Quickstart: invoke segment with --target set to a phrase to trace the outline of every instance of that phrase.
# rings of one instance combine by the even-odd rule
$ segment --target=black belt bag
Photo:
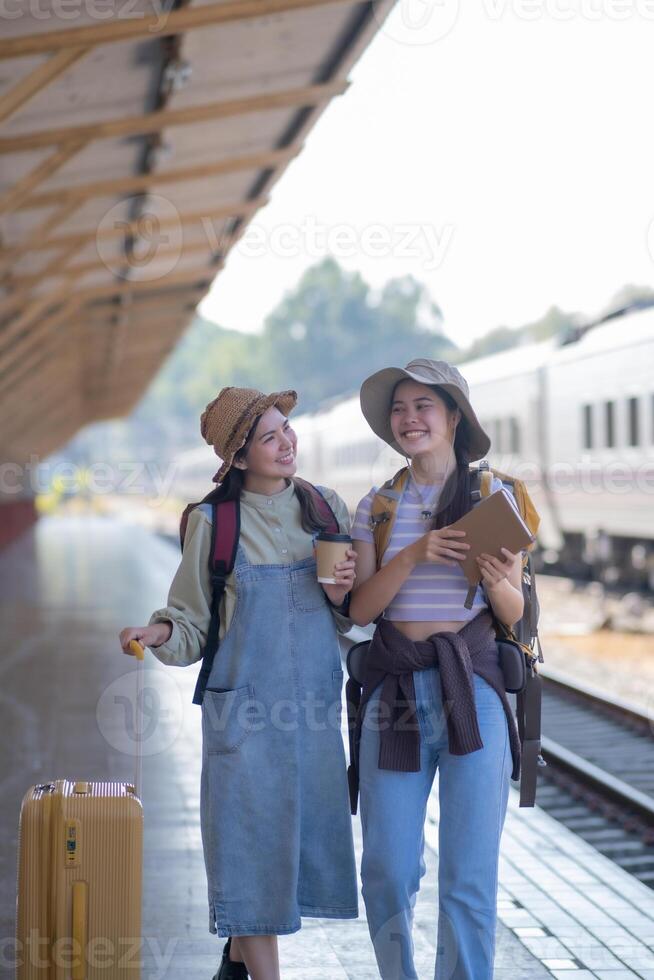
[[[535,653],[529,651],[513,640],[499,637],[496,641],[500,666],[503,674],[505,691],[516,694],[516,718],[521,749],[520,806],[534,806],[535,800],[538,768],[547,765],[541,754],[541,682],[534,665],[538,659]]]
[[[519,693],[524,691],[527,683],[527,668],[524,649],[517,642],[509,639],[496,639],[499,657],[499,662],[504,679],[505,690],[510,693]]]

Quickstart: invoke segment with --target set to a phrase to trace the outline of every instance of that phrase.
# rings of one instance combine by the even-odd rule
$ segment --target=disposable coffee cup
[[[324,531],[318,534],[316,538],[317,576],[318,583],[337,584],[334,575],[334,567],[337,562],[347,560],[347,552],[353,542],[348,534],[337,534]]]

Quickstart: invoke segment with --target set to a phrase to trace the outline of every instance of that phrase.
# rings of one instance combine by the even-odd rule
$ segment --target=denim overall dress
[[[233,618],[215,656],[202,705],[201,829],[208,884],[209,929],[220,936],[294,933],[301,928],[300,916],[355,918],[358,914],[358,896],[344,749],[340,723],[343,674],[335,624],[317,577],[314,557],[287,564],[251,564],[239,544],[234,569],[236,604]]]

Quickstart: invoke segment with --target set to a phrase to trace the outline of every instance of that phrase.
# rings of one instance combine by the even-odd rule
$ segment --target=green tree
[[[438,357],[455,346],[441,334],[441,311],[429,298],[426,288],[411,277],[392,280],[378,293],[373,292],[358,273],[348,273],[331,257],[305,271],[296,289],[288,294],[266,320],[261,340],[264,359],[271,372],[271,381],[277,387],[295,387],[299,392],[303,409],[311,409],[325,399],[356,389],[367,374],[390,363],[404,364],[413,357],[422,356]]]

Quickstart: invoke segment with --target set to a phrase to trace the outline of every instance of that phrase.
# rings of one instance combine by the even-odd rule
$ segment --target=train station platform
[[[3,845],[0,861],[0,976],[12,977],[16,950],[13,944],[18,813],[22,797],[29,785],[58,778],[134,780],[134,760],[130,708],[135,682],[135,662],[121,652],[117,635],[124,626],[145,624],[152,610],[163,605],[179,556],[177,548],[143,528],[110,518],[47,518],[19,537],[0,554],[0,601],[3,645],[0,666],[0,699],[5,749],[0,759],[0,815]],[[537,980],[547,977],[654,980],[654,893],[538,808],[519,810],[513,789],[502,842],[495,980]],[[143,977],[149,980],[208,980],[214,974],[224,942],[209,933],[206,888],[199,827],[200,710],[191,703],[197,668],[167,669],[147,653],[144,683],[148,727],[144,733],[142,796],[145,816],[143,934]],[[305,920],[301,932],[279,940],[283,980],[371,980],[378,977],[361,902],[358,921]],[[414,935],[419,976],[432,977],[436,940],[438,788],[430,799],[426,832],[428,870],[419,896]],[[357,817],[353,825],[360,857],[360,829]]]

